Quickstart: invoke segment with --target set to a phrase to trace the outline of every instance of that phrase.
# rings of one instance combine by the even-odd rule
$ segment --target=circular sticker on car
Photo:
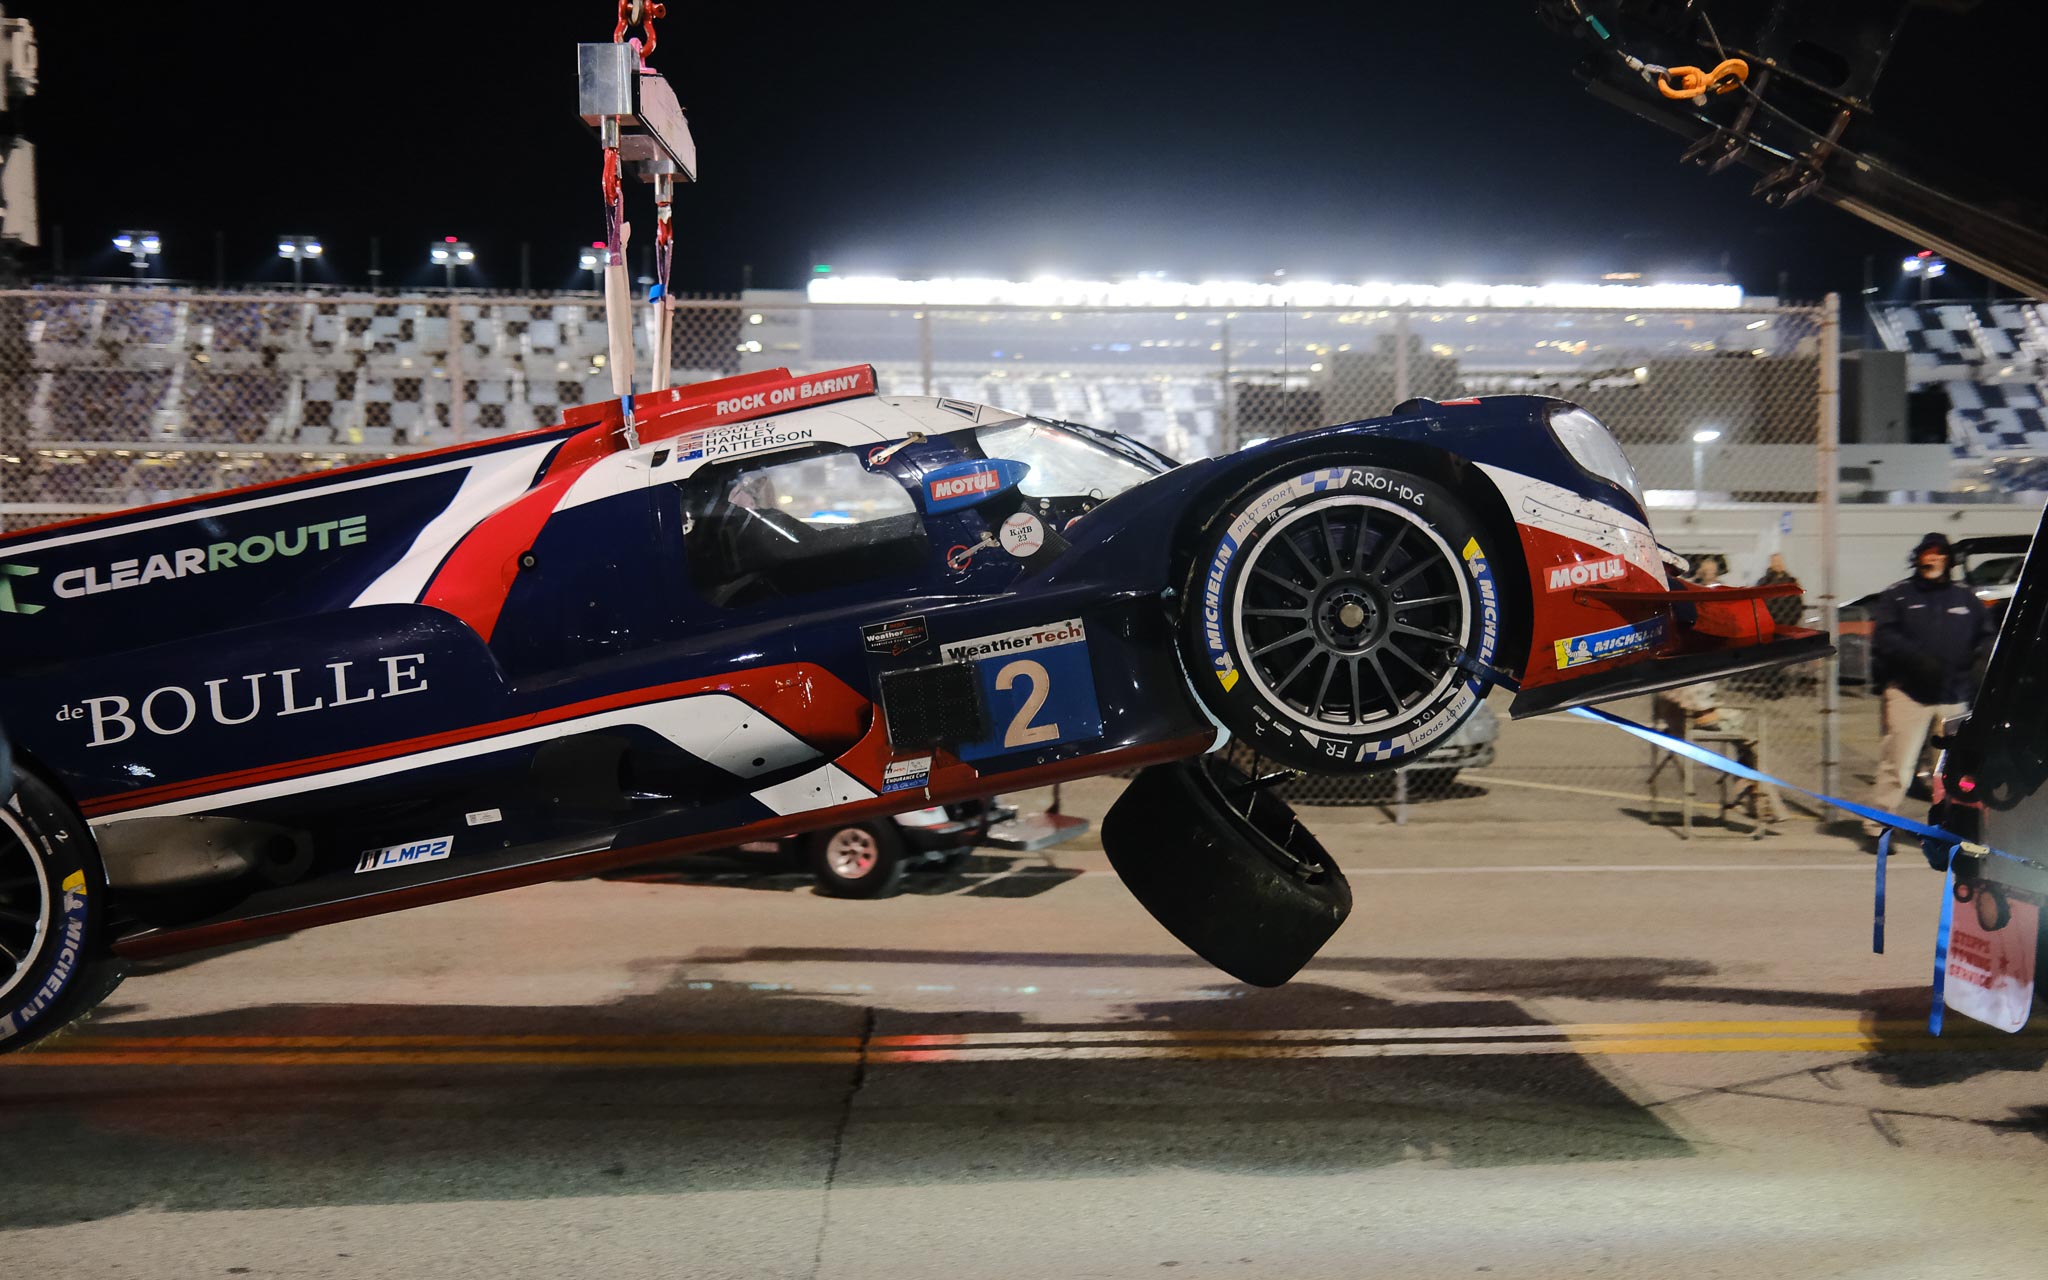
[[[1015,557],[1024,558],[1035,554],[1044,547],[1045,539],[1045,529],[1038,517],[1028,512],[1017,512],[1005,519],[1000,527],[999,540],[1006,552]]]

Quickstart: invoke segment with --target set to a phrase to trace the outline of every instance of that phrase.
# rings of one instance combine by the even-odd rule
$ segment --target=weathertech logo
[[[1623,579],[1626,574],[1626,565],[1619,556],[1611,556],[1600,559],[1550,567],[1547,572],[1546,585],[1548,591],[1553,592],[1598,585]]]
[[[929,483],[930,501],[937,502],[994,492],[1001,487],[1001,479],[997,471],[991,468],[934,480]]]
[[[1082,620],[1077,618],[1051,624],[943,645],[943,658],[948,661],[960,661],[1005,655],[1085,641],[1085,632]]]

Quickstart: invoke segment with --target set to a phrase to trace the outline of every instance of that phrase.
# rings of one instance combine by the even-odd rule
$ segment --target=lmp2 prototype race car
[[[1756,589],[1707,591],[1670,578],[1627,460],[1604,427],[1576,406],[1532,396],[1403,405],[1385,419],[1315,430],[1183,466],[1122,435],[947,399],[878,395],[871,367],[804,375],[763,372],[573,410],[558,427],[6,535],[0,542],[0,717],[15,745],[16,784],[0,830],[0,1041],[20,1045],[71,1020],[111,987],[121,963],[1113,771],[1142,770],[1103,822],[1104,847],[1133,893],[1185,944],[1244,981],[1283,982],[1329,938],[1351,903],[1342,874],[1278,799],[1210,753],[1234,736],[1286,768],[1334,774],[1395,767],[1442,742],[1497,682],[1517,688],[1516,716],[1816,655],[1825,637],[1774,630]]]

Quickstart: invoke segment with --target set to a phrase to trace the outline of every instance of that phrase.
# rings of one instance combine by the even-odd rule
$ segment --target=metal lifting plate
[[[660,167],[655,171],[670,172],[683,181],[696,181],[696,150],[683,109],[662,76],[641,66],[637,49],[630,43],[578,44],[578,112],[585,124],[598,130],[607,116],[619,119],[621,160]]]

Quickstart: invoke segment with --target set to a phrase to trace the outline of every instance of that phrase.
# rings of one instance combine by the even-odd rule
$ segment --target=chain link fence
[[[1406,398],[1530,392],[1574,400],[1608,423],[1638,469],[1661,539],[1734,584],[1758,581],[1777,554],[1808,591],[1796,613],[1813,626],[1828,542],[1809,528],[1830,499],[1821,482],[1823,311],[1782,307],[1679,312],[1516,308],[1324,310],[929,308],[809,304],[796,295],[678,299],[670,358],[676,384],[784,365],[804,370],[872,362],[884,393],[941,395],[1117,429],[1187,459],[1314,427],[1384,414]],[[195,293],[119,289],[0,291],[0,520],[11,529],[547,425],[566,407],[611,397],[602,306],[596,295],[450,296]],[[1292,789],[1305,802],[1383,805],[1400,819],[1462,818],[1510,803],[1518,812],[1581,811],[1589,798],[1671,821],[1680,775],[1630,737],[1565,716],[1511,724],[1499,699],[1423,767],[1368,782],[1305,779]],[[1719,749],[1757,753],[1766,769],[1818,788],[1827,780],[1830,675],[1818,667],[1721,680],[1680,704],[1644,697],[1619,709],[1637,719],[1721,734]],[[1875,752],[1875,722],[1851,705],[1842,751],[1851,777]],[[636,324],[638,385],[647,386],[648,329]],[[1705,818],[1718,819],[1714,784],[1700,771]],[[1782,797],[1767,806],[1795,818],[1802,805]]]

